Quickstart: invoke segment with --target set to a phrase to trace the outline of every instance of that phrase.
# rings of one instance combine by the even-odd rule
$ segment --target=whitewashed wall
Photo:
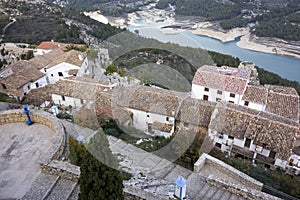
[[[79,70],[80,68],[81,67],[77,66],[67,63],[64,62],[57,65],[46,70],[46,72],[45,72],[44,69],[39,70],[43,73],[46,73],[47,76],[49,80],[49,83],[52,84],[56,83],[58,80],[63,79],[67,77],[71,77],[73,75],[69,75],[68,72],[71,70],[75,69]],[[58,72],[62,72],[63,76],[59,76]]]
[[[239,94],[235,94],[235,97],[230,97],[231,92],[222,91],[222,94],[218,94],[218,89],[209,88],[209,91],[205,91],[205,87],[199,85],[193,84],[192,83],[192,88],[191,97],[194,98],[203,100],[203,96],[206,95],[208,96],[208,101],[215,102],[219,99],[222,101],[227,101],[227,102],[231,101],[235,103],[235,104],[239,104],[239,103],[241,99],[241,95]]]
[[[172,133],[173,131],[174,133],[174,125],[175,121],[174,117],[169,117],[169,121],[167,121],[167,118],[168,116],[152,113],[147,113],[147,112],[134,109],[128,108],[133,114],[133,126],[141,130],[148,130],[148,123],[160,122],[163,123],[169,123],[173,125]]]
[[[263,111],[265,109],[265,105],[252,102],[249,102],[249,104],[250,105],[246,106],[252,109],[258,110],[259,111]],[[244,100],[241,100],[239,104],[243,106],[244,106],[245,102]]]
[[[71,106],[75,108],[79,108],[82,107],[83,103],[84,104],[88,102],[85,100],[80,100],[82,99],[72,97],[64,96],[65,100],[63,100],[63,96],[62,95],[52,94],[52,99],[54,103],[54,104],[66,106]]]

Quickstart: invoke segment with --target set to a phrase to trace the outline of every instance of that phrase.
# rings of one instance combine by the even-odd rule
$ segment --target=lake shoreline
[[[238,28],[232,29],[226,32],[223,32],[204,27],[205,28],[201,27],[193,31],[193,34],[197,35],[201,35],[217,39],[224,43],[227,42],[233,41],[237,38],[241,39],[235,44],[241,48],[260,52],[281,55],[288,56],[300,59],[300,54],[290,52],[281,47],[277,47],[278,43],[275,39],[271,38],[268,44],[269,45],[266,45],[258,41],[258,37],[254,35],[251,34],[249,29],[247,28]],[[288,43],[285,41],[281,42],[284,43]]]
[[[249,50],[265,53],[287,56],[296,58],[300,60],[300,53],[296,46],[295,48],[291,50],[291,45],[286,41],[273,38],[268,38],[267,42],[262,39],[255,36],[256,35],[251,34],[249,28],[235,28],[228,31],[220,30],[220,27],[216,28],[214,23],[208,22],[201,22],[195,23],[189,20],[178,20],[174,18],[171,11],[166,12],[166,11],[157,9],[152,7],[150,8],[145,8],[144,10],[133,13],[129,13],[126,17],[107,17],[102,15],[99,11],[89,12],[83,13],[95,20],[106,24],[110,24],[117,27],[126,28],[129,26],[140,27],[139,20],[143,20],[149,24],[154,24],[160,22],[165,22],[166,24],[159,29],[164,34],[178,34],[183,32],[187,30],[191,30],[193,34],[197,35],[201,35],[213,38],[219,40],[224,43],[236,40],[237,38],[241,38],[236,44],[238,47]],[[168,28],[162,28],[166,26]]]

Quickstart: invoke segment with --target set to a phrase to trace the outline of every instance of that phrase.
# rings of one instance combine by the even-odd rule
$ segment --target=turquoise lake
[[[176,34],[165,34],[160,31],[160,27],[168,24],[164,23],[146,24],[141,19],[139,22],[141,26],[131,26],[127,27],[129,31],[139,30],[139,34],[142,36],[156,39],[162,42],[169,42],[178,44],[182,46],[186,46],[205,49],[218,52],[240,58],[243,61],[249,61],[254,63],[258,66],[267,70],[278,74],[281,76],[290,80],[295,80],[300,82],[300,59],[295,58],[291,57],[265,53],[243,49],[237,46],[236,44],[239,40],[239,38],[234,41],[224,43],[216,39],[204,36],[195,35],[189,30]]]

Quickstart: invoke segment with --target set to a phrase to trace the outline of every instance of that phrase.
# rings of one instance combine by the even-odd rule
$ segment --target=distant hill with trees
[[[287,40],[293,40],[297,41],[300,40],[300,33],[299,29],[300,23],[300,2],[297,0],[289,0],[285,1],[277,0],[273,1],[269,0],[262,0],[258,1],[244,0],[220,1],[213,0],[209,1],[205,0],[159,0],[159,1],[156,7],[162,9],[166,8],[170,5],[176,6],[175,12],[177,15],[190,16],[200,16],[209,21],[219,21],[222,28],[225,29],[229,29],[237,27],[243,27],[250,23],[254,24],[253,32],[259,36],[279,38]]]
[[[9,12],[17,14],[13,11],[18,10],[22,15],[15,15],[16,22],[10,26],[6,31],[3,42],[24,42],[30,44],[38,44],[43,41],[47,41],[54,40],[59,42],[72,43],[83,43],[81,35],[83,31],[102,40],[104,40],[112,35],[122,32],[124,30],[98,22],[86,16],[78,10],[70,8],[62,8],[56,5],[40,3],[32,4],[31,3],[10,1],[10,3],[1,2],[3,8]],[[7,22],[7,16],[0,12],[0,28],[5,26]]]

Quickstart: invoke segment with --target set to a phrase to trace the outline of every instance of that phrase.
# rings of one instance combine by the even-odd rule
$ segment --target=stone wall
[[[73,181],[78,181],[80,176],[80,167],[70,164],[71,163],[60,161],[54,160],[47,164],[45,164],[41,163],[40,166],[41,171],[44,173],[50,174],[53,175],[57,175],[64,179],[67,179]]]
[[[260,182],[245,174],[229,165],[207,154],[203,153],[201,156],[194,165],[194,172],[199,172],[204,165],[207,164],[211,165],[225,174],[237,180],[242,184],[246,186],[255,190],[261,191],[262,189],[263,184]]]
[[[246,188],[240,185],[231,183],[227,182],[229,181],[220,180],[222,179],[217,179],[213,177],[208,177],[207,180],[208,183],[212,185],[225,190],[229,192],[250,200],[267,200],[265,199],[272,200],[279,200],[280,198],[258,191],[254,189]]]
[[[46,164],[50,162],[51,160],[56,159],[60,159],[64,151],[65,142],[66,138],[65,134],[64,129],[60,121],[54,116],[49,113],[43,111],[37,110],[31,110],[30,114],[31,120],[35,123],[43,124],[43,125],[47,126],[53,130],[55,132],[56,136],[52,147],[50,152],[49,150],[49,156],[46,156],[47,160],[40,160],[40,162]],[[22,109],[19,109],[15,110],[9,110],[0,112],[0,125],[5,124],[24,122],[24,124],[27,120],[27,118]]]
[[[141,199],[154,200],[168,200],[169,198],[170,197],[165,197],[165,198],[158,195],[156,195],[150,192],[148,192],[144,190],[127,185],[124,185],[124,190],[123,188],[124,193],[126,193],[136,197],[137,198]]]

